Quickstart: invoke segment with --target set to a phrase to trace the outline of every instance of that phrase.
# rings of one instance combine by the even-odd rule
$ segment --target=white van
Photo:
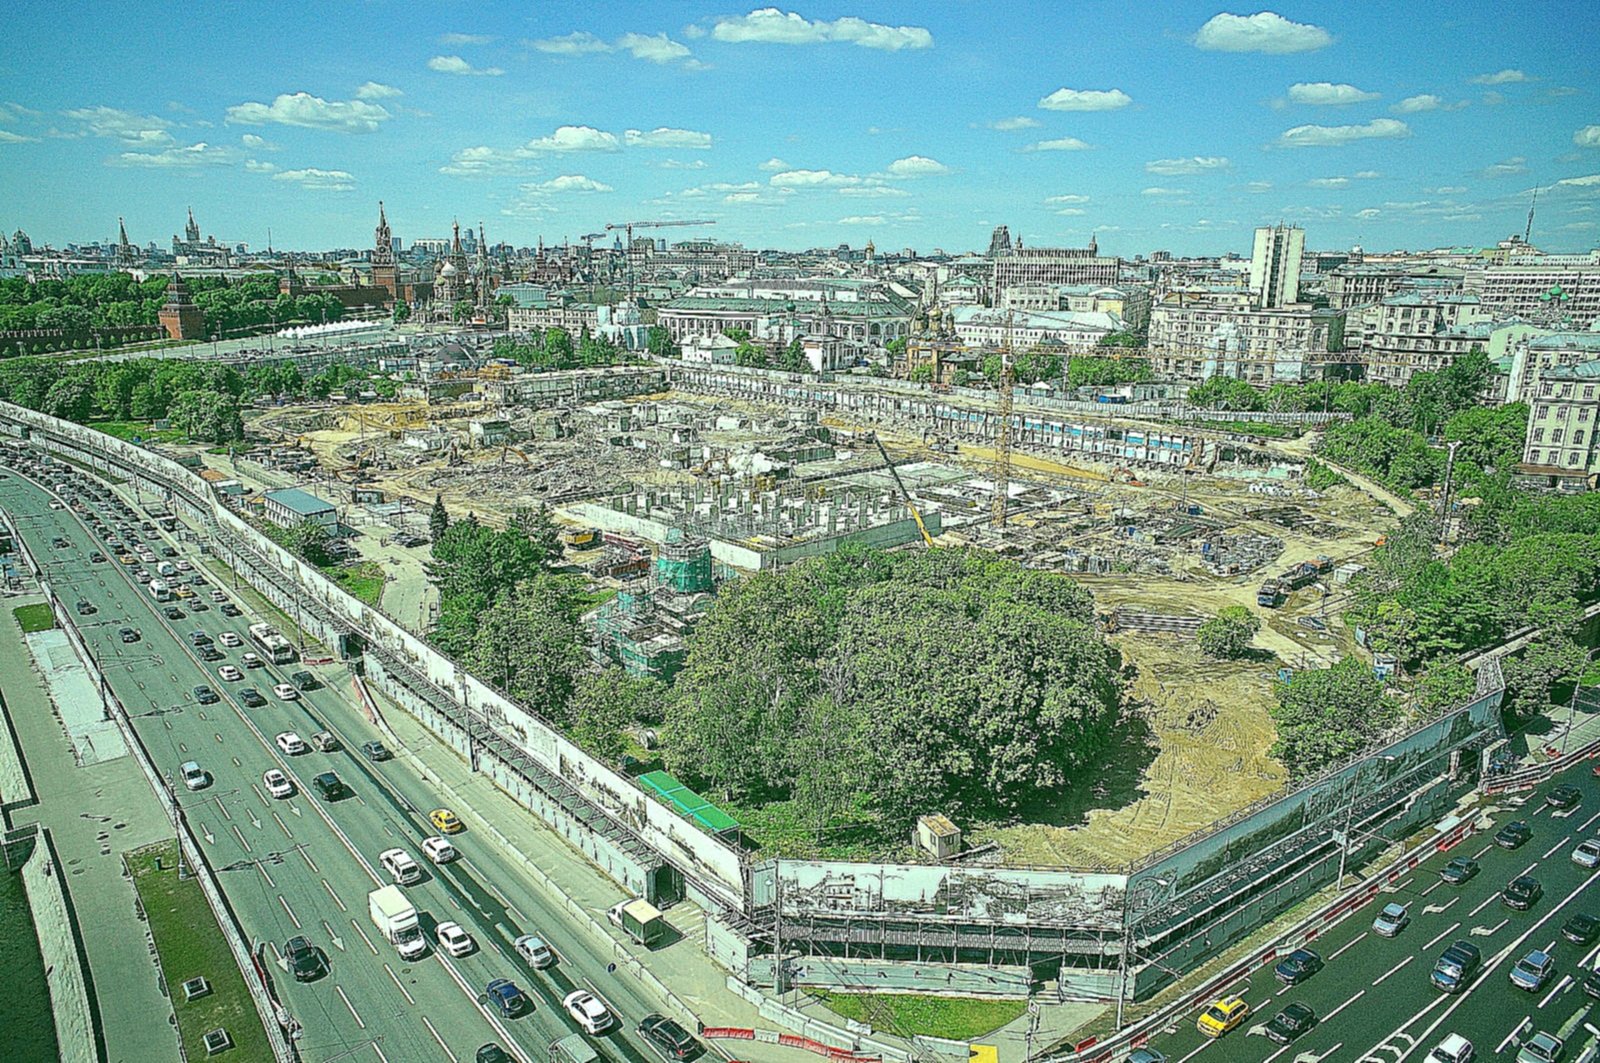
[[[157,574],[164,578],[171,578],[177,575],[177,568],[171,561],[162,561],[157,566]]]
[[[380,863],[389,873],[397,885],[409,885],[422,880],[422,868],[412,856],[402,849],[394,848],[380,853]]]
[[[209,778],[207,774],[196,761],[186,761],[180,767],[180,774],[185,787],[192,792],[202,789],[208,784]]]

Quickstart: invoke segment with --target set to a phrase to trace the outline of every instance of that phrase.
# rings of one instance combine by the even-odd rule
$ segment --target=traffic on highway
[[[389,748],[348,691],[354,679],[341,662],[303,660],[267,616],[257,615],[226,569],[205,557],[185,526],[147,498],[148,510],[80,470],[11,444],[3,444],[0,501],[72,622],[201,845],[250,942],[258,946],[275,993],[292,1019],[298,1050],[307,1059],[345,1058],[368,1049],[377,1059],[542,1060],[558,1054],[575,1063],[599,1056],[642,1063],[653,1058],[692,1059],[706,1049],[633,979],[619,976],[610,950],[521,874],[501,842],[475,827],[474,810],[453,806]]]

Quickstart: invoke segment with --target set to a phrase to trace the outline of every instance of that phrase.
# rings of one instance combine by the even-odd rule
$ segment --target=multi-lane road
[[[1518,818],[1532,826],[1531,838],[1513,851],[1495,845],[1491,832],[1476,833],[1448,852],[1437,854],[1311,945],[1326,965],[1294,989],[1279,984],[1270,963],[1225,995],[1245,998],[1252,1012],[1242,1025],[1215,1041],[1202,1037],[1195,1028],[1199,1008],[1185,1014],[1150,1044],[1171,1063],[1222,1063],[1229,1060],[1256,1063],[1360,1063],[1420,1063],[1451,1032],[1471,1040],[1477,1060],[1514,1059],[1523,1040],[1541,1029],[1566,1039],[1566,1060],[1575,1061],[1600,1038],[1600,1014],[1590,1017],[1594,1002],[1580,986],[1600,958],[1600,943],[1577,944],[1562,935],[1563,926],[1577,912],[1600,916],[1600,889],[1594,888],[1596,872],[1575,864],[1570,855],[1580,842],[1600,834],[1600,783],[1582,766],[1491,814],[1495,828]],[[1439,956],[1458,939],[1473,943],[1482,955],[1482,968],[1461,993],[1450,995],[1433,988],[1429,977]],[[1320,1021],[1287,1047],[1270,1042],[1262,1029],[1284,1006],[1296,1001],[1309,1005]],[[1532,992],[1512,985],[1508,974],[1519,959],[1534,949],[1547,950],[1555,958],[1556,972],[1542,988]],[[1540,881],[1544,894],[1527,912],[1505,906],[1501,892],[1510,880],[1525,873]],[[1373,918],[1388,903],[1404,904],[1411,921],[1396,936],[1387,938],[1373,931]],[[1463,885],[1443,882],[1440,869],[1457,857],[1475,858],[1481,871]],[[1579,788],[1583,800],[1573,809],[1558,812],[1544,802],[1550,790],[1563,783]]]
[[[608,972],[609,951],[515,869],[513,858],[475,826],[474,810],[456,807],[468,829],[452,839],[462,859],[433,867],[419,849],[422,838],[435,834],[426,814],[442,803],[401,759],[372,763],[358,753],[361,743],[382,737],[356,709],[343,666],[312,667],[322,685],[287,701],[272,694],[302,663],[244,669],[241,655],[254,650],[245,629],[265,616],[225,617],[210,596],[217,582],[194,588],[195,598],[173,603],[184,616],[169,620],[147,591],[72,509],[53,508],[45,484],[93,482],[81,473],[52,472],[33,484],[13,465],[0,482],[0,508],[4,508],[68,611],[85,599],[95,612],[72,617],[157,768],[165,775],[249,938],[266,944],[273,961],[288,938],[303,934],[327,955],[331,970],[316,982],[296,983],[276,963],[269,966],[279,995],[300,1027],[299,1050],[306,1060],[343,1058],[472,1060],[479,1046],[496,1041],[524,1059],[543,1060],[551,1040],[579,1030],[560,1005],[572,989],[589,989],[609,1004],[618,1021],[610,1033],[590,1038],[609,1057],[640,1063],[659,1058],[633,1027],[646,1013],[663,1010],[636,982]],[[423,960],[404,962],[368,920],[367,894],[390,881],[377,856],[393,846],[409,850],[426,869],[424,882],[404,888],[430,933],[438,922],[457,921],[476,939],[477,951],[456,959],[433,947]],[[533,996],[535,1008],[517,1019],[501,1019],[481,999],[487,982],[508,977]],[[537,973],[513,953],[511,942],[522,933],[538,933],[551,943],[561,962]],[[339,751],[284,755],[275,735],[290,730],[305,738],[325,729],[341,739]],[[331,769],[349,786],[349,796],[331,803],[314,795],[312,777]],[[267,794],[262,774],[276,767],[294,782],[294,796],[277,800]],[[169,537],[145,530],[137,532],[151,548],[173,547],[201,573],[201,559]],[[184,788],[178,769],[196,760],[212,779],[198,792]],[[109,526],[141,524],[146,514],[127,520],[91,494],[85,511],[98,511]],[[204,662],[189,635],[205,631],[224,659]],[[246,686],[266,696],[266,704],[250,709],[240,696]],[[204,684],[221,696],[215,704],[200,704],[194,689]],[[218,673],[225,664],[240,668],[245,678],[227,682]],[[239,647],[220,644],[225,630],[242,636]],[[124,642],[125,627],[138,629],[139,641]],[[96,549],[109,556],[102,563],[88,560]],[[227,584],[222,594],[242,606]]]

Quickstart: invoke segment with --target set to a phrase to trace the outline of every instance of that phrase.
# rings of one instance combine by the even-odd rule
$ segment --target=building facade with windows
[[[1147,347],[1149,362],[1157,375],[1168,379],[1200,382],[1221,374],[1263,387],[1282,382],[1294,383],[1320,378],[1328,363],[1342,360],[1343,336],[1345,315],[1340,311],[1319,310],[1304,304],[1273,309],[1245,309],[1204,304],[1163,304],[1152,308]]]
[[[1547,476],[1554,482],[1578,483],[1600,474],[1600,445],[1595,437],[1600,427],[1600,359],[1571,365],[1555,365],[1540,373],[1534,385],[1521,471],[1526,475]]]

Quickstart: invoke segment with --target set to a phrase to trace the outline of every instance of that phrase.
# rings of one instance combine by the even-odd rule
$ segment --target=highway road
[[[572,988],[588,988],[608,1003],[619,1021],[610,1033],[591,1038],[608,1057],[642,1063],[659,1057],[632,1027],[647,1012],[666,1010],[634,981],[608,973],[609,952],[516,870],[512,857],[475,826],[472,809],[456,808],[469,828],[452,839],[463,859],[435,868],[423,856],[419,842],[433,833],[425,814],[440,803],[400,760],[371,763],[356,752],[362,742],[381,737],[354,705],[343,666],[312,667],[323,685],[290,702],[275,697],[271,688],[307,666],[299,663],[243,670],[241,656],[253,650],[245,628],[263,617],[225,617],[208,597],[215,584],[196,588],[196,598],[175,604],[185,615],[170,621],[115,556],[95,565],[86,560],[94,548],[110,554],[72,510],[50,508],[51,494],[18,475],[14,463],[0,486],[0,502],[69,611],[80,597],[96,606],[94,614],[74,618],[159,770],[167,775],[248,935],[276,950],[293,934],[307,935],[332,961],[329,976],[302,985],[274,966],[277,991],[304,1031],[298,1046],[306,1059],[371,1058],[471,1060],[478,1045],[495,1040],[531,1059],[544,1059],[549,1041],[578,1030],[559,1003]],[[389,882],[377,854],[396,845],[409,850],[426,869],[425,881],[405,889],[428,928],[448,919],[461,923],[479,944],[471,955],[451,959],[434,948],[424,959],[406,963],[375,932],[367,915],[367,892]],[[507,976],[535,997],[535,1010],[511,1021],[489,1013],[479,997],[489,980]],[[534,973],[509,947],[516,935],[532,932],[547,938],[561,959],[554,968]],[[325,729],[341,738],[341,750],[285,756],[274,743],[275,734],[291,729],[304,738]],[[187,636],[198,629],[215,640],[225,631],[237,632],[245,644],[232,648],[217,644],[225,659],[206,664]],[[331,769],[352,789],[349,798],[326,803],[310,791],[311,777]],[[180,763],[197,760],[215,780],[206,789],[190,793],[178,779]],[[261,776],[277,767],[295,782],[295,796],[277,801],[266,794]],[[239,698],[242,687],[258,689],[268,704],[248,709]],[[186,550],[169,537],[141,530],[146,545]],[[193,690],[207,683],[222,701],[202,706]],[[223,681],[217,670],[231,663],[245,672],[242,681]],[[124,643],[118,631],[128,625],[141,631],[139,642]],[[114,526],[106,504],[90,502]],[[199,573],[202,558],[183,553]],[[73,478],[54,471],[43,482]]]
[[[1436,855],[1312,944],[1326,966],[1295,989],[1278,984],[1270,964],[1228,992],[1249,1002],[1252,1013],[1241,1026],[1213,1042],[1196,1031],[1199,1010],[1186,1013],[1150,1044],[1171,1063],[1297,1063],[1328,1060],[1343,1063],[1421,1063],[1446,1035],[1456,1033],[1472,1042],[1478,1060],[1514,1059],[1522,1041],[1539,1029],[1566,1038],[1566,1060],[1573,1061],[1600,1039],[1600,1015],[1590,1016],[1594,1001],[1580,987],[1586,972],[1596,969],[1600,943],[1578,945],[1561,935],[1565,922],[1578,912],[1600,916],[1600,891],[1593,889],[1596,873],[1572,862],[1571,853],[1580,842],[1600,834],[1600,781],[1582,766],[1493,813],[1494,829],[1522,818],[1532,827],[1532,838],[1513,851],[1495,845],[1491,831],[1475,834],[1450,851]],[[1482,971],[1453,996],[1433,988],[1429,977],[1440,954],[1459,939],[1475,944],[1482,954]],[[1289,1046],[1280,1046],[1266,1038],[1263,1027],[1282,1007],[1297,1001],[1311,1006],[1319,1023]],[[1541,989],[1531,992],[1511,985],[1509,971],[1517,961],[1534,948],[1552,953],[1556,972]],[[1531,874],[1543,886],[1543,896],[1525,912],[1504,906],[1501,892],[1512,877]],[[1392,939],[1372,931],[1379,909],[1391,902],[1407,905],[1410,923]],[[1477,859],[1481,872],[1461,886],[1442,882],[1439,870],[1457,856]],[[1558,812],[1545,804],[1545,794],[1561,783],[1576,786],[1584,795],[1576,808]]]

